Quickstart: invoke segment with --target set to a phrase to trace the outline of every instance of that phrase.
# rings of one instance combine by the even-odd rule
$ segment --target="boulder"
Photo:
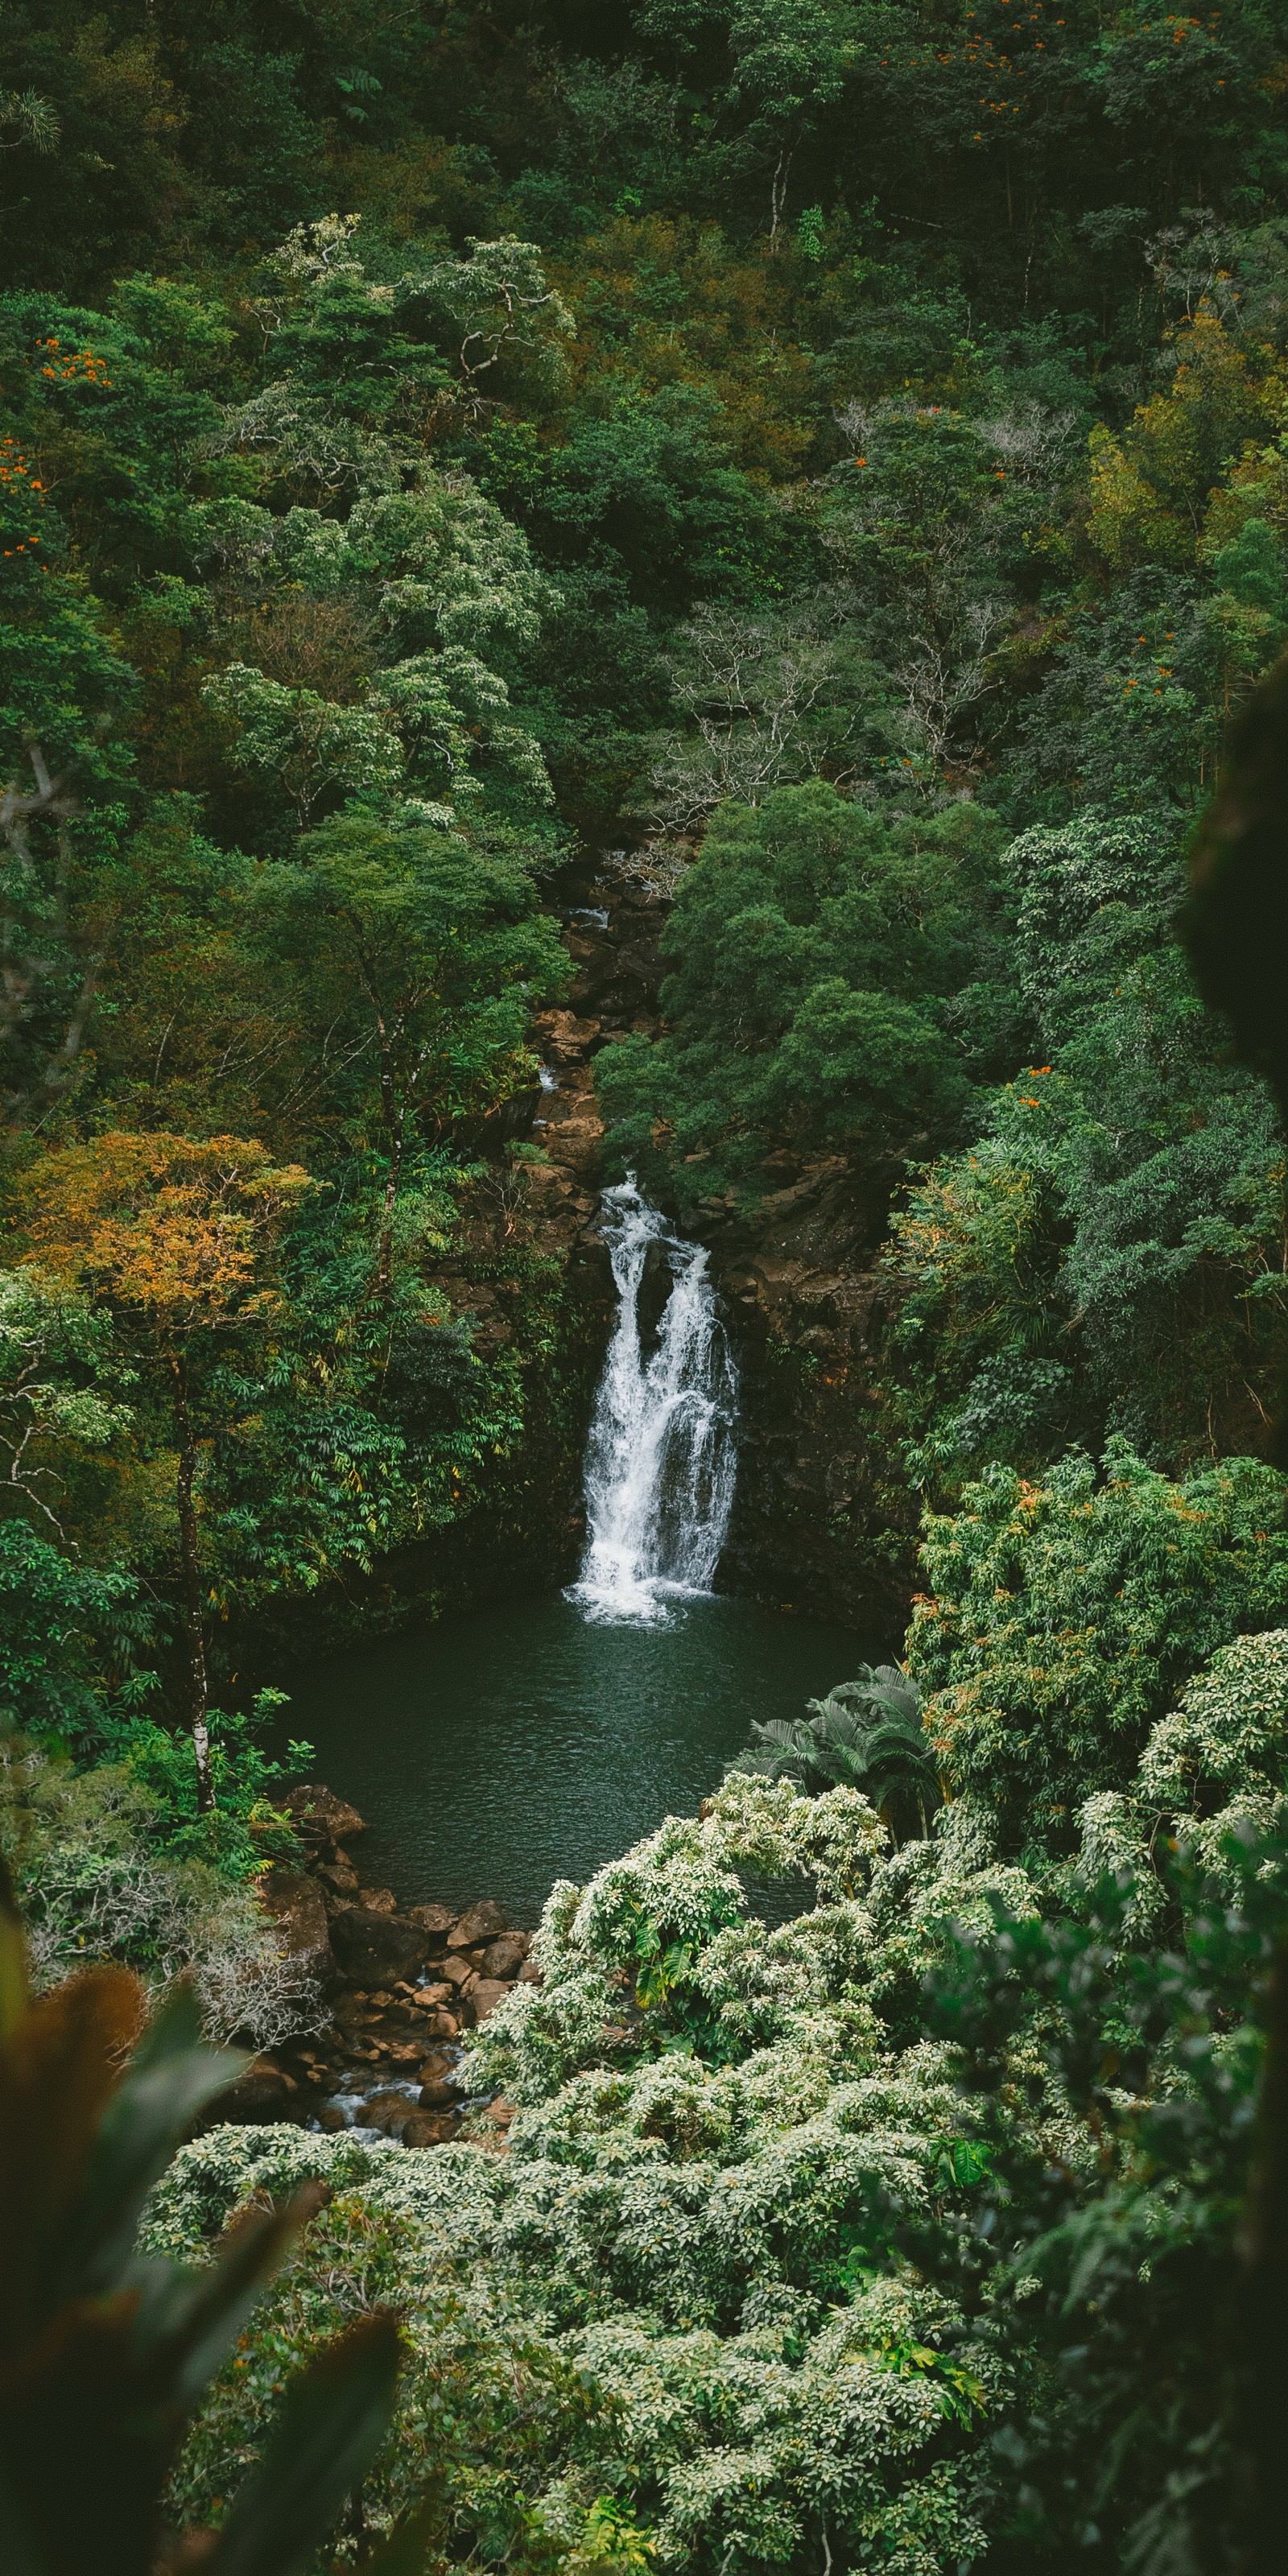
[[[345,1995],[341,1995],[334,2005],[333,2018],[342,2031],[352,2031],[365,2027],[374,2017],[373,2010],[367,1997],[357,1992]]]
[[[325,2133],[335,2133],[344,2129],[346,2125],[344,2113],[335,2103],[324,2103],[317,2112],[318,2127]]]
[[[443,2005],[450,2005],[454,1990],[453,1984],[447,1982],[428,1984],[416,1991],[412,1998],[413,2005],[423,2010],[432,2010]]]
[[[458,1955],[449,1955],[442,1965],[442,1976],[453,1986],[461,1988],[477,1973],[475,1963]]]
[[[424,2036],[453,2041],[459,2036],[460,2023],[456,2015],[448,2010],[442,2009],[425,2015]]]
[[[455,2136],[458,2124],[454,2115],[444,2112],[414,2111],[402,2127],[402,2142],[406,2147],[414,2149],[428,2148],[449,2142]]]
[[[198,2133],[222,2124],[267,2125],[285,2121],[299,2121],[298,2086],[270,2059],[257,2060],[248,2071],[206,2105],[201,2116]]]
[[[473,2011],[476,2023],[485,2020],[500,2002],[511,1990],[508,1982],[496,1979],[477,1978],[471,1986],[468,1999]]]
[[[257,1881],[260,1904],[273,1920],[284,1952],[298,1959],[316,1976],[324,1992],[334,1979],[335,1967],[328,1916],[317,1881],[305,1873],[273,1868]]]
[[[508,1929],[507,1919],[502,1909],[493,1900],[484,1900],[471,1908],[458,1919],[447,1935],[447,1948],[453,1951],[490,1941]]]
[[[449,1932],[456,1918],[451,1908],[439,1905],[423,1904],[406,1909],[406,1919],[417,1924],[430,1936],[441,1936]]]
[[[330,1929],[331,1947],[344,1974],[373,1988],[399,1981],[420,1971],[426,1941],[422,1929],[393,1915],[374,1912],[364,1906],[352,1906],[332,1914]]]
[[[504,1934],[484,1948],[479,1958],[479,1971],[483,1976],[494,1979],[510,1979],[518,1973],[526,1956],[529,1945],[528,1935],[512,1932]]]
[[[367,2103],[358,2105],[354,2114],[355,2127],[374,2129],[384,2134],[399,2133],[412,2108],[409,2097],[401,2092],[388,2091],[374,2096]]]
[[[306,1844],[332,1844],[344,1842],[368,1829],[360,1813],[322,1783],[305,1783],[292,1788],[280,1802],[290,1815],[295,1831]]]
[[[357,1887],[356,1902],[370,1911],[387,1915],[397,1913],[397,1899],[390,1889],[375,1890]]]
[[[317,1866],[316,1877],[335,1894],[347,1894],[356,1891],[359,1884],[356,1872],[345,1863],[322,1863]]]
[[[420,2108],[428,2110],[437,2110],[456,2107],[461,2099],[460,2087],[449,2078],[441,2076],[432,2079],[423,2084],[418,2099]]]
[[[419,2075],[422,2083],[430,2083],[446,2077],[452,2072],[453,2060],[446,2050],[434,2052],[427,2056],[420,2066]]]

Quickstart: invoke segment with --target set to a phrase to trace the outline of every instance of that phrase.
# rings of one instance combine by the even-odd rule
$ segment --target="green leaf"
[[[166,2166],[177,2142],[203,2104],[233,2081],[249,2062],[244,2055],[209,2047],[201,2041],[199,2010],[191,1986],[180,1980],[148,2026],[102,2119],[76,2222],[62,2250],[63,2281],[106,2288],[128,2263],[139,2215],[148,2190]]]
[[[428,2483],[420,2504],[401,2517],[385,2541],[365,2563],[367,2576],[422,2576],[427,2558],[434,2549],[442,2507],[443,2478],[437,2474]]]
[[[140,2260],[130,2266],[126,2280],[142,2284],[143,2295],[134,2339],[154,2375],[162,2375],[176,2403],[185,2408],[194,2403],[251,2315],[262,2289],[315,2206],[315,2190],[305,2189],[283,2210],[248,2213],[231,2232],[219,2261],[186,2274],[170,2263]]]
[[[288,2389],[275,2432],[260,2462],[239,2491],[208,2564],[209,2576],[298,2576],[373,2456],[391,2416],[399,2367],[398,2327],[391,2314],[366,2318],[322,2352]]]

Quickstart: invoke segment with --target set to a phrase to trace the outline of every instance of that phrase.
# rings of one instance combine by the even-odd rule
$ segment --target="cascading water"
[[[632,1178],[604,1194],[602,1227],[619,1296],[619,1316],[600,1385],[588,1445],[585,1479],[589,1535],[581,1576],[571,1595],[593,1619],[655,1619],[663,1615],[667,1595],[708,1592],[724,1542],[735,1482],[736,1371],[718,1315],[705,1250],[676,1236],[661,1213],[646,1203]],[[658,1266],[655,1248],[672,1282],[657,1324],[656,1347],[646,1356],[641,1320],[641,1293]]]

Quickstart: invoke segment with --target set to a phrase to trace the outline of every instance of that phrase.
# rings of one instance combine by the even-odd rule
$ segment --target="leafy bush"
[[[153,1624],[136,1578],[125,1571],[77,1564],[23,1519],[0,1522],[0,1721],[53,1738],[78,1749],[101,1748],[111,1729],[112,1683],[123,1667],[128,1680]]]
[[[1022,1870],[965,1865],[949,1832],[890,1853],[873,1809],[851,1788],[805,1798],[789,1783],[733,1775],[700,1820],[675,1819],[580,1890],[554,1891],[535,1947],[544,1983],[518,1987],[469,2041],[469,2082],[504,2086],[521,2104],[504,2158],[479,2139],[418,2156],[377,2137],[224,2129],[185,2149],[152,2194],[146,2244],[191,2260],[244,2205],[320,2179],[334,2195],[326,2217],[216,2386],[178,2468],[175,2497],[201,2518],[249,2451],[278,2359],[374,2296],[405,2300],[411,2349],[399,2413],[364,2496],[369,2525],[382,2528],[431,2480],[443,2554],[590,2555],[598,2497],[652,2542],[661,2567],[766,2567],[824,2543],[857,2569],[887,2565],[943,2576],[1000,2548],[998,2564],[1061,2568],[1075,2544],[1106,2567],[1152,2503],[1159,2548],[1233,2510],[1230,2444],[1216,2421],[1211,2373],[1262,2049],[1257,1981],[1288,1912],[1288,1853],[1281,1842],[1239,1845],[1218,1903],[1153,1850],[1106,1883],[1094,1852],[1046,1918]],[[737,1872],[814,1876],[820,1903],[775,1931],[747,1916]],[[1142,1877],[1163,1889],[1177,1933],[1169,1955],[1140,1950],[1127,1928]],[[1084,2368],[1089,2300],[1104,2298],[1110,2359],[1103,2377]],[[1095,2489],[1109,2537],[1099,2556],[1088,2523]],[[1140,2414],[1141,2439],[1112,2444],[1112,2425]],[[1140,2276],[1156,2260],[1162,2277],[1155,2311]],[[1168,2340],[1166,2412],[1153,2405]]]
[[[752,1723],[753,1746],[735,1758],[726,1770],[795,1780],[810,1788],[827,1784],[853,1786],[869,1797],[890,1829],[904,1840],[919,1826],[923,1838],[942,1797],[931,1750],[922,1722],[920,1696],[915,1686],[898,1666],[861,1666],[857,1680],[835,1686],[825,1700],[807,1702],[807,1720]]]
[[[135,1970],[151,1990],[160,1991],[182,1970],[191,1971],[206,2036],[216,2043],[241,2038],[258,2048],[270,2048],[289,2033],[320,2027],[324,2009],[314,1976],[281,1947],[275,1928],[258,1906],[252,1881],[231,1879],[205,1862],[167,1850],[166,1811],[130,1762],[80,1772],[32,1747],[19,1752],[11,1742],[0,1748],[0,1842],[25,1920],[33,1977],[41,1989],[90,1964],[115,1962]]]
[[[909,1639],[909,1670],[926,1694],[926,1721],[953,1797],[948,1829],[969,1847],[1023,1855],[1035,1868],[1074,1849],[1079,1809],[1090,1794],[1126,1785],[1152,1725],[1197,1667],[1241,1631],[1281,1623],[1288,1607],[1288,1547],[1281,1475],[1256,1460],[1230,1460],[1172,1482],[1118,1441],[1106,1453],[1103,1473],[1074,1453],[1033,1481],[998,1467],[967,1488],[956,1516],[927,1516],[923,1559],[932,1594],[916,1603]]]
[[[597,1075],[609,1118],[609,1150],[648,1173],[666,1172],[683,1196],[696,1197],[731,1182],[750,1183],[767,1154],[785,1144],[807,1150],[841,1142],[873,1161],[954,1127],[967,1104],[972,1001],[950,1009],[951,997],[978,983],[993,961],[991,863],[994,837],[984,816],[964,810],[914,823],[876,814],[816,781],[771,792],[758,807],[727,804],[712,819],[698,857],[682,879],[662,943],[672,969],[661,996],[673,1033],[655,1043],[632,1037],[597,1060]]]
[[[988,1098],[972,1145],[924,1171],[895,1217],[887,1262],[900,1287],[896,1407],[916,1480],[943,1494],[989,1459],[1033,1468],[1071,1438],[1099,1449],[1108,1431],[1120,1431],[1164,1464],[1260,1442],[1282,1309],[1282,1143],[1264,1086],[1227,1058],[1171,936],[1182,881],[1175,830],[1152,815],[1117,816],[1093,810],[1019,835],[1000,861],[1016,907],[1018,980],[1037,1038],[1033,1064]]]

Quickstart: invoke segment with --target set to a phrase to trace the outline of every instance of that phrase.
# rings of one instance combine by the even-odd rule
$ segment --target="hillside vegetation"
[[[1273,1952],[1286,1920],[1288,1541],[1272,1429],[1288,1282],[1283,1136],[1271,1092],[1200,995],[1174,929],[1188,847],[1240,708],[1288,636],[1288,18],[1275,0],[1190,15],[952,0],[333,0],[333,5],[13,0],[0,25],[0,1033],[4,1041],[0,1409],[3,1823],[46,1980],[87,1954],[195,1971],[208,2031],[271,2035],[294,2002],[248,1884],[293,1845],[264,1741],[284,1639],[355,1632],[468,1590],[472,1568],[533,1564],[584,1420],[584,1356],[560,1264],[526,1228],[534,1015],[568,990],[558,906],[586,853],[627,852],[668,893],[661,1029],[600,1051],[608,1177],[630,1168],[687,1224],[757,1205],[829,1155],[882,1207],[890,1329],[864,1404],[922,1573],[896,1694],[914,1807],[888,1787],[860,1687],[748,1754],[711,1802],[546,1909],[541,1967],[473,2041],[480,2076],[520,2104],[508,2156],[225,2129],[181,2151],[149,2219],[158,2249],[200,2257],[242,2202],[308,2174],[333,2190],[201,2411],[169,2500],[177,2523],[217,2523],[289,2366],[359,2308],[398,2306],[407,2350],[395,2430],[314,2569],[350,2567],[417,2497],[424,2568],[646,2570],[1235,2576],[1248,2558],[1250,2398],[1235,2280]],[[766,1931],[737,1873],[795,1879],[804,1912]]]

